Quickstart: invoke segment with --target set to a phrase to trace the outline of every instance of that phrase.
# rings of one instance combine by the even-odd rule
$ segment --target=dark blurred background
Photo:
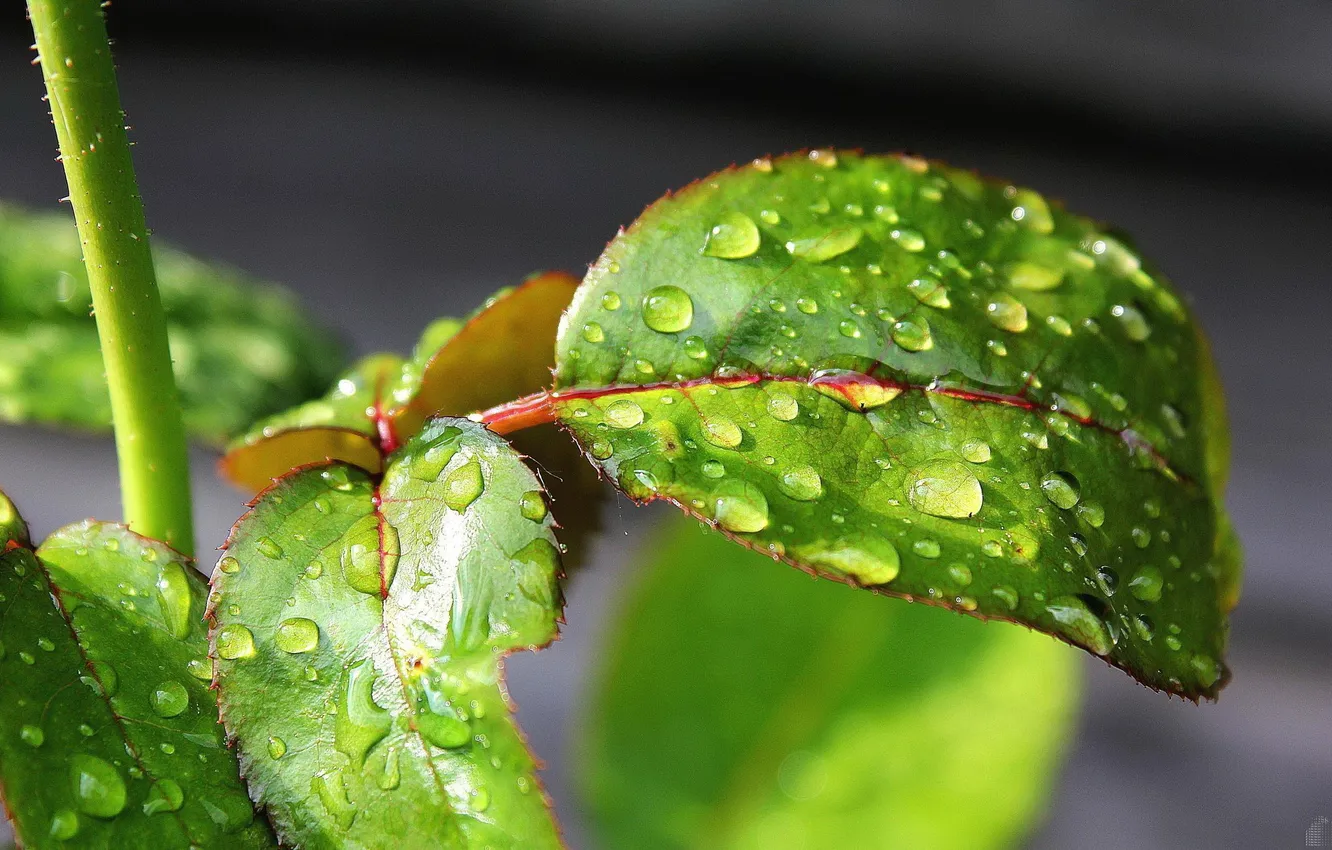
[[[1025,183],[1128,230],[1192,300],[1212,338],[1229,395],[1235,445],[1230,504],[1248,555],[1245,597],[1234,619],[1231,661],[1236,677],[1218,704],[1196,707],[1149,692],[1091,659],[1081,733],[1046,822],[1031,842],[1033,848],[1279,848],[1304,846],[1305,826],[1332,811],[1332,398],[1332,168],[1332,4],[1322,0],[1131,2],[1036,0],[1004,3],[751,0],[446,2],[437,0],[119,0],[110,11],[148,217],[159,237],[292,286],[322,320],[345,331],[359,351],[408,348],[429,317],[468,312],[490,292],[544,266],[579,271],[657,195],[734,161],[816,144],[912,151]],[[512,689],[574,847],[590,844],[570,789],[568,743],[601,625],[653,515],[622,503],[611,507],[596,564],[572,582],[565,639],[548,652],[511,661]],[[41,534],[75,518],[118,514],[111,441],[1,428],[0,477]],[[65,192],[21,4],[5,0],[0,28],[0,196],[50,209]],[[200,452],[196,471],[201,548],[220,543],[242,500],[211,477],[211,458]]]

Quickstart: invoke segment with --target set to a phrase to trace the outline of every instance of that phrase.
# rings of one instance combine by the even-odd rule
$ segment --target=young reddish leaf
[[[652,849],[800,847],[811,849],[889,847],[977,850],[1012,847],[1040,816],[1077,712],[1077,655],[1068,648],[1011,625],[964,620],[925,606],[908,606],[766,565],[763,559],[679,517],[643,547],[644,562],[612,627],[591,710],[578,727],[582,732],[580,785],[606,846]]]
[[[262,494],[236,528],[214,575],[212,643],[224,722],[239,746],[244,773],[285,841],[307,848],[432,846],[437,847],[558,847],[558,834],[503,688],[501,658],[512,650],[537,648],[554,639],[561,605],[558,551],[539,481],[505,442],[467,419],[437,419],[390,457],[381,481],[345,464],[322,465],[294,471]]]
[[[332,336],[306,321],[288,293],[270,285],[261,285],[229,269],[203,263],[173,249],[155,245],[159,283],[168,324],[175,371],[187,429],[195,437],[219,445],[260,417],[317,394],[346,362],[342,347]],[[0,204],[0,392],[0,421],[37,422],[105,430],[111,423],[108,393],[77,232],[67,216],[28,213]]]
[[[58,530],[34,553],[12,504],[0,494],[0,601],[0,784],[20,842],[27,846],[276,847],[268,828],[256,815],[240,781],[237,760],[224,744],[215,701],[208,687],[207,637],[202,620],[205,587],[184,558],[161,543],[143,538],[118,525],[87,521]]]
[[[1205,344],[1174,291],[1119,236],[1047,202],[1037,193],[922,160],[817,151],[724,171],[660,201],[613,241],[589,273],[560,328],[555,394],[486,415],[497,431],[551,409],[605,472],[635,499],[667,498],[749,546],[821,575],[974,614],[1022,622],[1086,648],[1153,686],[1190,697],[1213,696],[1224,681],[1225,614],[1238,595],[1238,563],[1219,506],[1225,463],[1223,407]]]

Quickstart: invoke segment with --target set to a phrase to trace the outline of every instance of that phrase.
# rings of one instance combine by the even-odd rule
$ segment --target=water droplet
[[[799,410],[799,403],[792,397],[785,394],[774,394],[767,403],[767,412],[775,419],[782,421],[791,421],[797,417]]]
[[[1140,527],[1135,527],[1131,530],[1130,535],[1136,546],[1141,549],[1147,548],[1150,544],[1151,540],[1151,532],[1147,529]]]
[[[1164,582],[1162,574],[1158,568],[1149,565],[1141,567],[1130,581],[1128,587],[1132,596],[1141,601],[1150,602],[1157,602],[1161,597]]]
[[[909,228],[890,230],[890,236],[902,249],[912,253],[922,251],[926,244],[924,237],[919,231]]]
[[[334,725],[334,741],[336,749],[348,756],[357,770],[363,765],[365,757],[372,747],[387,735],[392,725],[392,714],[375,703],[372,694],[376,675],[373,662],[369,659],[363,659],[347,670],[343,700],[338,700]]]
[[[712,459],[704,461],[701,466],[701,471],[704,476],[711,479],[719,479],[725,476],[725,469],[722,463]]]
[[[221,572],[228,574],[234,574],[239,572],[241,566],[238,560],[231,556],[225,556],[220,560],[218,565]]]
[[[693,303],[688,294],[678,287],[671,285],[662,285],[652,289],[642,298],[642,315],[644,323],[653,330],[664,333],[672,333],[685,330],[692,324],[693,314]]]
[[[1072,335],[1072,327],[1066,319],[1056,315],[1051,315],[1046,318],[1047,325],[1055,332],[1062,336],[1068,337]]]
[[[1078,504],[1080,497],[1080,489],[1076,478],[1072,474],[1056,471],[1048,473],[1041,479],[1040,488],[1048,500],[1057,507],[1067,510]]]
[[[269,736],[267,749],[271,759],[277,760],[284,756],[287,751],[287,746],[285,742],[282,738],[275,736]]]
[[[40,649],[45,652],[50,652],[54,651],[55,645],[50,639],[43,637],[38,639],[37,644]]]
[[[1143,313],[1132,305],[1115,305],[1111,310],[1111,314],[1118,320],[1127,337],[1134,342],[1143,342],[1151,335],[1151,329]]]
[[[734,449],[738,447],[743,440],[743,432],[735,422],[728,418],[722,417],[711,417],[703,421],[703,428],[705,439],[710,443],[721,448]]]
[[[951,306],[947,288],[937,280],[930,278],[919,278],[911,281],[907,286],[912,295],[921,303],[934,308],[946,309]]]
[[[1010,611],[1014,611],[1018,606],[1020,599],[1018,592],[1012,587],[1005,585],[1000,585],[993,588],[991,594]]]
[[[839,324],[839,333],[843,336],[849,338],[859,338],[861,335],[860,327],[853,321],[849,320],[842,320]]]
[[[613,447],[609,441],[604,439],[599,438],[594,440],[590,448],[590,451],[593,457],[600,460],[604,460],[610,458],[613,453]]]
[[[958,586],[965,587],[971,584],[972,578],[972,573],[969,567],[962,564],[953,564],[948,569],[950,577]]]
[[[1190,664],[1197,676],[1200,683],[1203,687],[1209,687],[1217,681],[1221,675],[1220,665],[1209,656],[1199,653],[1190,660]]]
[[[1096,578],[1096,584],[1103,594],[1108,597],[1113,597],[1118,590],[1119,578],[1117,572],[1110,567],[1106,566],[1098,567]]]
[[[1018,289],[1033,291],[1044,291],[1056,288],[1063,282],[1064,271],[1060,269],[1029,262],[1015,262],[1006,267],[1006,272],[1010,285]]]
[[[836,369],[825,369],[817,372],[810,378],[809,385],[821,394],[833,399],[849,410],[862,412],[886,405],[902,393],[901,387],[883,383],[860,372]]]
[[[759,218],[762,222],[770,226],[775,226],[781,223],[781,216],[777,211],[769,209],[765,209],[760,212]]]
[[[790,497],[799,501],[813,501],[823,496],[823,486],[821,477],[812,467],[805,465],[795,467],[784,473],[781,479],[781,489]]]
[[[925,319],[906,319],[898,321],[893,324],[891,333],[893,341],[904,350],[915,352],[924,351],[933,348],[933,340],[929,324]]]
[[[795,303],[798,310],[803,313],[810,315],[817,314],[819,310],[817,302],[811,298],[798,298]]]
[[[1005,193],[1015,204],[1010,213],[1012,220],[1041,234],[1050,234],[1054,228],[1053,218],[1046,202],[1038,193],[1027,189],[1018,189],[1011,193]]]
[[[595,344],[603,342],[605,338],[604,330],[600,324],[596,322],[587,322],[582,329],[582,336],[585,341]]]
[[[533,490],[524,493],[520,498],[520,512],[523,517],[534,522],[539,522],[546,518],[548,510],[545,500],[541,491]]]
[[[631,429],[641,424],[644,419],[644,411],[637,403],[630,399],[619,399],[609,404],[604,411],[607,422],[613,427],[619,429]]]
[[[323,565],[320,561],[316,560],[310,563],[302,572],[302,577],[309,580],[315,580],[322,576],[323,572]]]
[[[479,461],[472,459],[452,470],[443,480],[441,498],[447,506],[458,512],[464,512],[484,491],[484,482],[482,470]]]
[[[929,538],[922,538],[915,541],[912,545],[913,552],[919,556],[928,559],[935,559],[939,557],[941,553],[941,549],[940,545],[936,540]]]
[[[608,311],[615,311],[619,309],[621,305],[621,298],[617,292],[613,291],[608,291],[601,297],[601,306]]]
[[[45,740],[45,736],[44,732],[40,727],[29,724],[24,724],[20,729],[19,734],[20,740],[29,746],[34,748],[38,748],[42,746]]]
[[[1154,627],[1150,618],[1144,615],[1136,615],[1132,620],[1132,627],[1135,635],[1141,640],[1147,642],[1151,642],[1154,638]]]
[[[863,231],[857,227],[845,227],[836,229],[820,235],[786,242],[785,247],[790,254],[806,261],[815,263],[822,262],[846,253],[856,247],[862,239]]]
[[[473,738],[469,725],[455,715],[438,713],[428,710],[422,710],[416,718],[416,725],[421,734],[429,743],[441,748],[450,749],[466,746]]]
[[[729,531],[740,533],[755,533],[767,527],[769,521],[767,500],[759,489],[751,483],[742,481],[725,482],[718,490],[714,503],[714,518],[721,527]]]
[[[726,259],[737,259],[752,256],[758,249],[761,242],[760,233],[754,221],[746,215],[737,211],[730,211],[723,214],[707,235],[703,250],[704,255]]]
[[[350,803],[346,795],[340,770],[336,770],[326,775],[322,774],[314,776],[311,781],[311,790],[319,799],[329,816],[333,818],[341,829],[345,830],[351,827],[358,813],[358,809]]]
[[[895,547],[888,541],[867,537],[857,543],[839,542],[805,552],[802,559],[817,567],[827,568],[837,573],[853,578],[863,585],[881,585],[891,582],[900,573],[900,557]]]
[[[319,640],[319,632],[318,625],[311,619],[299,617],[294,617],[282,621],[276,629],[275,642],[279,649],[290,654],[297,654],[309,652],[316,648]]]
[[[812,163],[827,168],[833,168],[837,166],[838,160],[836,152],[830,149],[815,149],[808,152],[808,158]]]
[[[982,441],[971,441],[962,446],[960,452],[961,456],[967,461],[973,463],[987,463],[992,457],[990,445]]]
[[[61,809],[55,813],[52,819],[49,834],[55,840],[64,841],[73,838],[78,834],[80,826],[78,816],[74,811],[67,809]]]
[[[191,624],[191,597],[189,581],[181,564],[174,562],[167,562],[160,570],[156,584],[156,589],[161,615],[169,633],[178,640],[188,637]]]
[[[70,758],[70,768],[69,775],[73,793],[79,810],[91,816],[107,819],[115,817],[124,809],[126,802],[126,787],[120,774],[111,764],[100,758],[82,753],[75,753]]]
[[[379,788],[386,791],[398,788],[401,782],[400,759],[398,749],[391,749],[386,756],[384,769],[378,778],[377,783]]]
[[[249,658],[254,656],[255,650],[252,633],[247,627],[237,624],[229,624],[222,627],[219,631],[216,638],[216,646],[218,655],[223,659],[234,660]]]
[[[150,816],[163,812],[176,812],[183,806],[184,794],[180,785],[173,780],[164,778],[154,782],[142,807],[143,813]]]
[[[269,537],[264,536],[257,539],[255,546],[257,550],[267,558],[276,560],[281,558],[284,553],[282,547],[276,542]]]
[[[704,359],[708,356],[708,352],[705,342],[699,337],[695,336],[691,336],[684,340],[683,347],[686,355],[693,359],[698,360]]]
[[[1028,326],[1028,314],[1026,306],[1019,300],[1005,293],[998,293],[987,304],[986,311],[987,317],[991,323],[1002,330],[1013,333],[1018,333],[1026,330]]]
[[[982,507],[983,495],[980,482],[972,472],[960,462],[944,459],[937,459],[926,463],[913,471],[907,491],[908,500],[915,509],[930,515],[948,518],[966,518],[976,515]]]
[[[1078,644],[1101,656],[1107,655],[1113,648],[1113,643],[1109,632],[1103,620],[1090,610],[1085,602],[1078,597],[1059,597],[1045,608],[1061,627],[1065,635]]]
[[[1077,506],[1077,511],[1078,516],[1090,525],[1095,528],[1101,527],[1105,519],[1105,512],[1103,507],[1099,503],[1092,501],[1084,501]]]
[[[184,712],[189,704],[189,693],[179,681],[169,680],[158,685],[149,695],[149,702],[154,712],[161,717],[168,718],[177,716]]]

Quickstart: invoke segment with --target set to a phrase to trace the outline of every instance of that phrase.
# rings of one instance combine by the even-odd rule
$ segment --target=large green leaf
[[[561,603],[557,546],[539,482],[507,444],[470,420],[435,420],[389,459],[381,480],[343,463],[306,468],[279,480],[238,524],[213,577],[213,647],[224,722],[239,746],[244,773],[283,839],[306,848],[366,847],[557,847],[558,835],[503,689],[500,661],[507,652],[538,647],[554,639]]]
[[[0,560],[0,784],[20,842],[29,847],[276,847],[266,825],[257,818],[241,783],[236,758],[225,746],[209,679],[203,583],[178,553],[116,525],[87,521],[58,530],[34,553],[12,504],[0,494],[0,534],[5,539]]]
[[[1237,596],[1239,566],[1219,511],[1226,452],[1222,402],[1199,331],[1168,284],[1117,236],[1031,192],[918,159],[816,151],[722,172],[660,201],[611,243],[586,278],[560,328],[555,413],[612,479],[635,499],[667,498],[748,545],[818,574],[982,616],[1020,621],[1087,648],[1152,686],[1192,697],[1213,696],[1224,681],[1225,612]]]
[[[342,347],[328,333],[308,323],[287,293],[269,285],[260,285],[227,268],[205,264],[168,247],[155,247],[160,287],[168,322],[172,354],[187,428],[197,438],[220,444],[258,418],[319,393],[346,362]],[[90,297],[76,230],[67,216],[28,213],[0,204],[0,421],[39,422],[99,429],[110,427],[110,409]]]
[[[584,734],[580,783],[606,847],[747,849],[900,847],[915,850],[982,850],[1009,846],[1038,819],[1071,728],[1076,702],[1076,656],[1072,650],[1011,625],[964,620],[930,607],[903,605],[765,565],[764,558],[679,519],[644,548],[647,564],[614,624]]]

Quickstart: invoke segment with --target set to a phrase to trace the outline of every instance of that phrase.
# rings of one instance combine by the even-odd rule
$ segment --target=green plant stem
[[[188,555],[193,553],[193,537],[186,442],[170,358],[166,323],[155,277],[141,198],[137,187],[100,0],[28,0],[29,13],[84,254],[108,382],[119,463],[124,520],[137,532],[163,541]]]

